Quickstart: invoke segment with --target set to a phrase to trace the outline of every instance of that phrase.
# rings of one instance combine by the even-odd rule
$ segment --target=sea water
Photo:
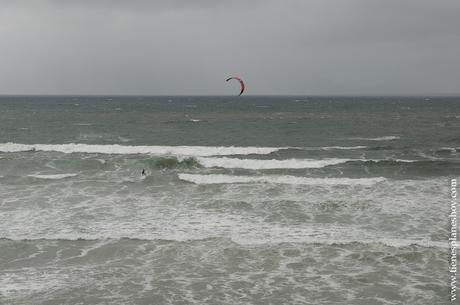
[[[0,304],[7,304],[420,304],[449,304],[448,244],[449,222],[449,177],[460,176],[460,99],[453,97],[319,97],[297,96],[214,97],[30,96],[2,96],[0,100]]]

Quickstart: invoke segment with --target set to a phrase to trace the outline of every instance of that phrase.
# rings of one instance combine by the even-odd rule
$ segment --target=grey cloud
[[[213,1],[209,0],[187,1],[140,1],[102,0],[60,1],[56,0],[21,2],[0,0],[0,55],[0,93],[113,94],[230,94],[233,90],[223,81],[229,74],[239,74],[246,79],[252,94],[394,94],[455,93],[459,91],[460,63],[457,58],[460,50],[460,2],[456,0],[317,0]]]

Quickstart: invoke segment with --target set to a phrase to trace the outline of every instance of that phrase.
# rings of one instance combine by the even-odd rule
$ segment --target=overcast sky
[[[460,93],[460,0],[181,0],[133,1],[111,0],[24,1],[0,0],[0,94],[149,94],[158,95],[181,94],[231,94],[238,90],[237,84],[226,83],[225,79],[231,75],[240,75],[247,83],[250,94],[449,94]]]

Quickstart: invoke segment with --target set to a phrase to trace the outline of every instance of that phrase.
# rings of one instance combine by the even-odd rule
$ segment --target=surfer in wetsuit
[[[146,174],[145,169],[142,170],[142,175],[145,176]]]

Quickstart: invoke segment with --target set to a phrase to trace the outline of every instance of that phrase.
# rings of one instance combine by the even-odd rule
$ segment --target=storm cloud
[[[130,1],[110,0],[90,1],[0,1],[0,94],[138,94],[142,95],[197,94],[231,94],[236,89],[224,81],[228,75],[241,75],[248,84],[250,94],[454,94],[460,93],[460,0],[264,0]]]

